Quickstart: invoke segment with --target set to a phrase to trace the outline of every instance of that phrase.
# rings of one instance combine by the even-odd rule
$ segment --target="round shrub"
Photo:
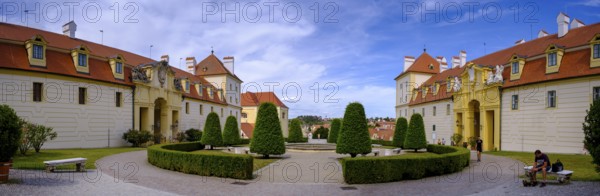
[[[410,121],[404,144],[404,148],[407,149],[414,149],[416,153],[417,149],[422,149],[427,147],[426,134],[425,135],[424,123],[421,115],[419,114],[413,114]]]
[[[270,154],[276,155],[280,155],[285,153],[285,142],[284,140],[276,106],[273,103],[267,102],[260,105],[258,111],[257,115],[256,124],[253,132],[253,136],[250,143],[250,150],[251,152],[263,155],[263,157],[268,158]]]
[[[237,119],[233,116],[229,116],[226,120],[226,121],[223,133],[223,144],[228,146],[240,144],[240,132],[238,126]]]
[[[357,154],[367,154],[371,152],[371,141],[368,130],[367,124],[367,120],[365,114],[364,107],[359,102],[355,102],[349,104],[346,108],[343,120],[336,147],[336,153],[341,154],[349,154],[353,157],[356,157]]]
[[[290,124],[289,127],[289,131],[288,142],[291,143],[298,143],[303,142],[303,136],[301,128],[301,121],[298,119],[293,119]]]
[[[329,143],[336,143],[337,141],[339,131],[341,126],[341,120],[339,119],[333,119],[331,125],[331,129],[328,136],[327,141]]]
[[[129,129],[128,131],[123,134],[122,138],[127,141],[127,142],[132,144],[133,147],[139,147],[140,145],[145,143],[149,141],[153,138],[153,136],[150,132],[143,130],[144,131],[140,131],[133,129]]]
[[[403,147],[405,140],[406,134],[408,127],[408,123],[406,118],[401,117],[397,119],[393,139],[393,146],[403,148]]]
[[[21,140],[21,132],[22,122],[13,109],[6,105],[0,105],[0,162],[8,162],[14,155],[19,147],[19,143]]]
[[[211,112],[207,117],[204,128],[204,131],[203,135],[201,139],[201,143],[205,145],[210,145],[210,149],[212,150],[214,146],[222,146],[223,144],[220,121],[218,116],[215,112]]]
[[[322,126],[321,126],[313,133],[312,138],[313,139],[327,139],[328,137],[329,129],[325,128]]]
[[[186,139],[187,141],[192,142],[199,141],[201,140],[202,134],[201,130],[192,128],[189,129],[185,131]]]

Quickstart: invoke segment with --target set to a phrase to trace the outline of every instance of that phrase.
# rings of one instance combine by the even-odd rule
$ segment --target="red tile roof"
[[[277,106],[284,108],[289,108],[272,92],[260,92],[256,93],[252,92],[246,92],[241,95],[242,99],[241,100],[241,106],[258,106],[263,103],[267,102],[271,102],[275,104]]]
[[[131,67],[156,61],[133,53],[88,41],[42,30],[5,23],[0,23],[0,41],[16,42],[15,44],[9,43],[4,43],[0,44],[0,68],[32,71],[77,77],[132,86],[135,84],[131,81]],[[48,43],[46,53],[46,67],[29,66],[28,55],[23,43],[36,35],[41,35]],[[84,45],[89,48],[91,57],[89,59],[89,74],[78,73],[75,68],[72,58],[69,53],[56,51],[56,49],[62,49],[67,51],[80,45]],[[107,60],[99,60],[93,57],[108,58],[118,54],[122,55],[125,59],[124,80],[115,79],[109,64]],[[170,67],[175,73],[175,77],[179,78],[183,77],[190,78],[192,82],[197,82],[201,83],[205,86],[213,86],[200,76],[195,76],[189,73],[174,67]],[[195,88],[191,88],[190,93],[181,92],[187,97],[203,100],[220,104],[227,104],[224,100],[220,101],[216,95],[213,99],[210,99],[205,88],[202,97],[196,92]]]
[[[225,99],[219,99],[218,94],[216,91],[212,99],[210,97],[208,91],[206,87],[211,87],[215,89],[210,83],[203,78],[199,76],[196,76],[188,72],[186,72],[182,70],[171,67],[172,69],[175,73],[175,77],[178,78],[187,78],[191,81],[190,84],[190,93],[182,92],[186,98],[187,97],[205,101],[213,102],[214,103],[226,105],[227,103]],[[202,92],[202,96],[197,92],[195,87],[194,87],[193,83],[199,83],[203,85]]]
[[[241,81],[237,76],[232,73],[226,68],[221,60],[213,54],[211,54],[208,56],[200,62],[195,66],[195,74],[197,75],[204,76],[215,75],[228,74],[232,76]],[[206,71],[204,71],[204,68],[206,68]]]
[[[590,25],[568,30],[570,31],[564,37],[558,38],[557,34],[553,34],[522,43],[478,58],[471,61],[476,64],[486,66],[503,65],[507,65],[513,55],[517,55],[525,57],[532,57],[545,54],[546,48],[553,43],[566,49],[589,46],[589,42],[596,34],[600,33],[600,23]],[[505,68],[503,74],[504,81],[503,88],[508,88],[523,85],[570,78],[594,75],[600,75],[600,68],[590,68],[590,57],[591,53],[589,47],[583,49],[574,51],[566,51],[562,59],[560,68],[558,73],[546,74],[546,58],[539,58],[534,60],[526,61],[520,79],[510,81],[510,67]],[[440,82],[440,94],[433,96],[430,90],[424,99],[418,94],[415,101],[411,101],[409,105],[415,105],[450,98],[452,92],[441,94],[446,91],[445,78],[461,74],[464,70],[464,67],[460,69],[451,69],[442,73],[433,76],[420,86],[429,86],[435,82]],[[416,90],[415,93],[422,93]]]
[[[440,63],[435,59],[425,52],[423,52],[408,69],[399,75],[394,79],[396,79],[407,73],[411,72],[424,73],[435,74],[440,73]],[[434,69],[430,69],[430,65],[432,65]]]
[[[246,137],[251,138],[252,138],[254,126],[254,124],[250,123],[241,123],[241,127],[242,131]]]

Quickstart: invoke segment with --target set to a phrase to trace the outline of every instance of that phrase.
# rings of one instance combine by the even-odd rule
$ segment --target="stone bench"
[[[87,160],[86,158],[69,158],[71,159],[52,160],[48,161],[44,161],[45,167],[47,172],[53,172],[56,168],[58,166],[62,165],[75,164],[76,166],[76,170],[77,172],[81,172],[85,171],[85,164]]]
[[[559,183],[562,183],[570,181],[570,178],[574,172],[570,170],[564,170],[557,172],[553,172],[550,170],[551,171],[547,171],[547,175],[552,176],[557,176],[557,179]],[[530,177],[529,176],[529,174],[533,166],[525,166],[524,168],[526,176]],[[540,173],[539,171],[538,173]]]
[[[401,148],[396,148],[392,150],[393,153],[400,154],[402,150]]]

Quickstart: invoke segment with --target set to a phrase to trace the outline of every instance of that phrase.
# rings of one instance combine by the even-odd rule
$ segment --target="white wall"
[[[532,152],[538,149],[544,152],[571,153],[582,153],[584,136],[582,126],[586,113],[592,101],[592,90],[594,86],[600,86],[600,77],[596,76],[592,77],[582,78],[537,84],[505,89],[502,94],[501,134],[501,149],[507,151],[523,151]],[[557,103],[556,108],[546,108],[546,101],[547,91],[556,90],[557,96]],[[518,110],[511,110],[511,99],[513,94],[519,94],[519,105]]]
[[[411,110],[415,109],[415,113],[420,113],[423,117],[427,139],[428,143],[434,143],[432,138],[433,134],[433,125],[437,126],[436,127],[436,140],[444,138],[446,142],[446,145],[450,145],[451,135],[453,134],[455,123],[454,115],[452,111],[453,105],[450,99],[426,103],[414,106],[412,106],[408,109],[409,117],[406,117],[410,124],[410,116],[413,114]],[[433,116],[433,109],[434,105],[436,108],[436,114],[437,115]],[[447,105],[450,104],[450,111],[451,112],[447,113]],[[423,115],[422,111],[423,107],[425,110],[425,114]]]
[[[87,148],[108,147],[109,138],[108,130],[110,129],[110,147],[129,145],[121,138],[123,133],[133,126],[132,92],[131,87],[75,78],[30,72],[11,71],[2,69],[0,75],[1,90],[0,104],[7,104],[16,111],[19,116],[31,122],[51,127],[59,136],[54,140],[46,142],[43,148]],[[44,90],[42,102],[33,102],[33,82],[42,82]],[[78,87],[86,87],[88,98],[85,105],[80,105],[78,101]],[[123,101],[121,107],[116,107],[115,96],[116,91],[122,92]]]

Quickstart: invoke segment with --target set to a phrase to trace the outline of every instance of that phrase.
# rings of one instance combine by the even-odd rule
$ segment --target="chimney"
[[[448,69],[448,66],[446,58],[441,56],[439,56],[438,55],[437,60],[440,64],[440,73]]]
[[[452,68],[456,68],[460,66],[460,57],[456,56],[453,56],[452,59]]]
[[[63,25],[63,33],[65,36],[69,36],[71,38],[75,38],[75,33],[77,29],[77,26],[74,21],[71,21]]]
[[[574,19],[571,23],[571,29],[573,29],[585,26],[585,24],[579,20],[578,19]]]
[[[549,34],[545,31],[544,30],[540,30],[538,33],[538,38],[544,37],[548,35]]]
[[[232,73],[235,74],[234,69],[234,57],[232,56],[225,56],[227,57],[223,57],[223,63],[226,68]]]
[[[188,72],[195,75],[195,69],[196,61],[195,57],[187,57],[186,60],[186,67]]]
[[[564,36],[568,33],[569,29],[569,24],[570,20],[569,16],[568,16],[561,12],[558,16],[557,18],[558,30],[558,36],[559,38]]]
[[[167,55],[162,55],[160,59],[162,60],[160,61],[167,61],[165,62],[169,63],[169,56]]]
[[[516,40],[515,45],[517,45],[527,42],[523,39],[517,41]]]
[[[460,56],[460,67],[464,66],[466,63],[466,59],[467,55],[466,51],[462,50],[460,52],[459,58]]]
[[[415,57],[411,56],[405,56],[404,59],[404,71],[406,71],[415,61]]]

